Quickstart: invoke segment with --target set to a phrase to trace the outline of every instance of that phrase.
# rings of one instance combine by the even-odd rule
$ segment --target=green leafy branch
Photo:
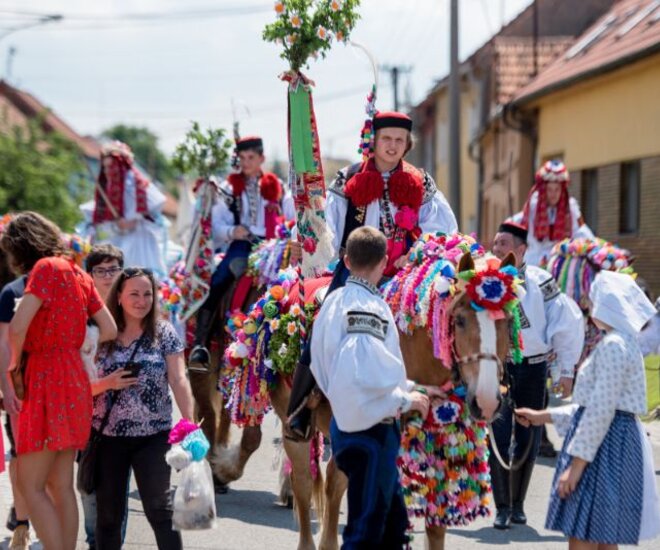
[[[203,133],[198,122],[193,122],[192,129],[188,131],[183,142],[176,147],[172,161],[174,167],[182,173],[195,175],[206,179],[211,176],[227,170],[231,154],[233,143],[227,136],[226,130],[209,128]]]

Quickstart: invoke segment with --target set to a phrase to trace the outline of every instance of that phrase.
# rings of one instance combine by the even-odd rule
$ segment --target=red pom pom
[[[398,206],[408,206],[416,211],[420,208],[423,198],[423,182],[421,178],[418,174],[404,170],[398,170],[392,174],[388,184],[391,201]]]
[[[366,206],[372,202],[381,198],[384,190],[384,182],[381,174],[376,171],[364,171],[356,174],[347,182],[345,189],[345,194],[355,206],[359,207]]]
[[[260,192],[262,197],[267,201],[276,202],[280,201],[282,197],[282,187],[278,178],[275,174],[266,172],[261,176],[260,183]]]
[[[246,184],[244,176],[240,173],[233,173],[228,176],[227,180],[229,184],[230,184],[232,188],[232,192],[234,196],[240,196],[245,189]]]

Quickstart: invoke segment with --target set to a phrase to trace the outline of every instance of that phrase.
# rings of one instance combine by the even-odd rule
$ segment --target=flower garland
[[[630,274],[634,276],[634,271],[631,265],[633,259],[629,251],[602,239],[579,239],[565,239],[554,245],[550,258],[544,268],[549,271],[557,282],[561,290],[576,301],[584,311],[588,311],[589,305],[588,297],[591,285],[597,273],[602,270],[611,270]]]
[[[298,72],[307,64],[310,57],[317,58],[326,56],[334,38],[339,42],[345,42],[360,16],[357,12],[360,0],[279,0],[274,3],[276,21],[266,26],[263,32],[263,40],[270,42],[274,42],[285,47],[280,57],[288,61],[292,70]]]
[[[225,352],[225,361],[229,376],[224,377],[231,381],[222,389],[229,398],[232,421],[241,426],[250,425],[260,425],[265,414],[270,408],[269,392],[276,384],[278,376],[291,376],[295,368],[301,351],[301,345],[316,308],[312,305],[302,308],[297,304],[290,304],[289,293],[298,279],[297,271],[291,268],[280,271],[277,279],[251,309],[247,315],[240,313],[232,316],[227,326],[233,340]]]
[[[410,251],[410,262],[391,279],[383,289],[384,298],[391,308],[398,328],[408,335],[418,328],[427,328],[433,343],[435,356],[449,369],[453,363],[453,333],[451,329],[450,309],[453,296],[459,291],[465,290],[471,298],[471,306],[477,311],[488,310],[494,318],[499,318],[506,311],[512,318],[511,334],[514,362],[522,361],[522,340],[516,293],[517,285],[517,269],[510,267],[500,268],[500,261],[493,257],[486,258],[484,250],[473,237],[460,234],[448,235],[437,233],[422,235]],[[460,257],[467,253],[484,262],[485,268],[462,273],[455,273]]]
[[[424,422],[408,422],[403,429],[400,452],[397,461],[400,472],[404,498],[409,514],[419,517],[425,517],[426,526],[453,526],[466,525],[477,517],[489,515],[490,475],[488,465],[488,449],[486,441],[486,423],[472,419],[466,404],[464,388],[460,387],[449,393],[446,399],[434,399]]]
[[[291,220],[278,225],[275,230],[276,238],[263,241],[255,246],[248,259],[248,267],[247,274],[255,278],[258,286],[266,286],[274,283],[277,279],[279,271],[289,264],[290,250],[289,242],[291,239],[291,231],[295,225],[295,221]]]

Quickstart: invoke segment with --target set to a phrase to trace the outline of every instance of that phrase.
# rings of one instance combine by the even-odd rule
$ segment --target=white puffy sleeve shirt
[[[569,297],[561,292],[551,275],[543,269],[529,265],[524,268],[525,293],[520,302],[522,336],[524,348],[523,352],[525,357],[531,357],[552,352],[556,354],[558,366],[562,376],[572,378],[575,366],[578,362],[583,348],[585,331],[583,315],[578,305]]]
[[[311,369],[318,385],[330,402],[337,425],[342,431],[349,432],[363,431],[390,417],[394,417],[410,407],[411,399],[408,393],[413,384],[407,380],[399,345],[399,337],[389,306],[367,285],[349,278],[346,286],[330,294],[324,302],[315,323],[312,341],[312,358]]]
[[[611,331],[605,336],[579,370],[575,386],[572,405],[550,409],[553,421],[563,431],[573,414],[580,405],[584,410],[574,435],[567,450],[570,455],[579,457],[589,462],[593,461],[598,450],[608,431],[617,410],[643,415],[647,412],[646,401],[646,384],[643,359],[635,336],[617,331]]]
[[[534,192],[530,199],[530,210],[528,224],[528,235],[527,250],[525,256],[525,262],[529,265],[539,266],[544,258],[549,258],[553,247],[558,242],[547,239],[539,242],[534,235],[535,220],[535,216],[538,200],[538,192]],[[575,198],[569,197],[569,206],[571,217],[571,226],[572,238],[578,238],[595,239],[594,235],[590,228],[585,224],[581,222],[582,214],[578,203]],[[556,216],[556,207],[548,207],[548,218],[550,223],[553,223]],[[519,212],[511,218],[517,223],[521,223],[523,218],[523,213]]]
[[[455,216],[446,198],[438,188],[430,175],[424,172],[424,199],[419,211],[419,225],[423,233],[443,232],[448,234],[457,232],[458,228]],[[344,168],[337,175],[330,187],[326,203],[326,221],[334,236],[333,243],[335,254],[339,253],[341,242],[343,235],[348,205],[348,200],[344,194],[348,168]],[[365,216],[365,225],[380,229],[381,211],[380,201],[375,200],[368,205]],[[392,216],[396,216],[398,209],[395,204],[390,204]]]
[[[235,227],[233,214],[230,209],[230,205],[233,200],[233,191],[229,183],[225,181],[220,186],[220,199],[212,209],[212,225],[213,237],[215,247],[232,242],[232,233]],[[241,194],[241,204],[240,221],[242,225],[248,228],[253,235],[264,238],[266,234],[265,217],[265,208],[267,203],[256,188],[252,193],[256,198],[256,218],[252,224],[248,188]],[[283,185],[284,193],[281,204],[282,214],[287,220],[295,219],[295,209],[293,196],[287,188]]]

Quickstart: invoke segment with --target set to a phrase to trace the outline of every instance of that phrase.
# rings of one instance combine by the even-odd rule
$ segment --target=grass
[[[649,413],[660,407],[660,356],[656,355],[652,355],[645,358],[647,390],[647,402]]]

